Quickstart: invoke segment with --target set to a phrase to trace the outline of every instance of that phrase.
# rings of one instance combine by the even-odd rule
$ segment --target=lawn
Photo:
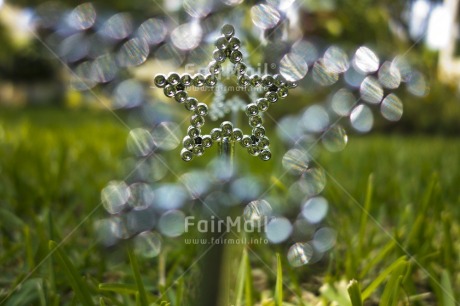
[[[224,304],[247,305],[255,304],[270,305],[321,305],[335,302],[339,305],[372,305],[421,305],[455,305],[460,291],[459,243],[460,197],[458,191],[460,179],[460,140],[433,136],[350,135],[347,148],[339,153],[318,152],[315,163],[326,170],[328,182],[323,194],[330,202],[327,224],[338,231],[337,244],[328,255],[318,263],[292,269],[286,261],[287,246],[231,247],[225,257]],[[199,271],[192,264],[198,256],[198,250],[172,239],[164,239],[165,248],[159,257],[146,260],[132,252],[131,241],[105,249],[98,241],[95,223],[108,215],[100,205],[100,190],[111,180],[124,178],[129,155],[125,148],[128,131],[109,112],[31,109],[23,111],[1,110],[0,118],[0,305],[141,305],[151,303],[158,305],[190,305]],[[250,168],[262,177],[268,171],[280,171],[276,164],[281,157],[276,157],[264,167],[261,162]],[[183,164],[174,153],[167,159],[178,172]],[[287,187],[280,183],[276,188],[282,191]],[[349,289],[352,298],[350,302],[347,286],[354,279]]]

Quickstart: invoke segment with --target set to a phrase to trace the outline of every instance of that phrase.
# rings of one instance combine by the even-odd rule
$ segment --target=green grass
[[[328,223],[338,230],[338,243],[326,259],[315,265],[291,269],[286,260],[287,246],[256,247],[257,256],[247,248],[231,248],[226,264],[230,267],[225,276],[229,304],[244,305],[260,303],[264,305],[315,305],[334,301],[342,305],[456,305],[460,290],[459,243],[460,197],[458,191],[460,179],[460,140],[454,139],[413,136],[380,136],[362,137],[351,135],[348,147],[341,153],[320,152],[316,160],[328,173],[328,182],[324,195],[330,202]],[[166,240],[164,252],[154,260],[137,257],[128,244],[107,250],[98,245],[94,222],[106,216],[102,208],[97,208],[101,188],[110,180],[121,179],[126,172],[122,163],[128,156],[125,150],[125,140],[128,132],[111,114],[86,111],[38,110],[1,111],[0,119],[0,305],[149,305],[189,305],[196,288],[197,271],[195,266],[178,280],[198,255],[196,249],[172,239]],[[278,165],[281,155],[275,151],[272,164],[254,163],[251,169],[260,175],[270,171],[280,171]],[[173,168],[179,172],[183,164],[172,153],[170,159]],[[275,191],[282,192],[284,186],[278,185]],[[88,219],[84,219],[90,212],[94,212]]]

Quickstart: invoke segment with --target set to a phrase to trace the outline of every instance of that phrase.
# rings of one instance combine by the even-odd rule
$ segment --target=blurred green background
[[[135,78],[146,88],[142,106],[126,109],[117,109],[111,83],[93,87],[92,92],[75,90],[71,83],[71,70],[77,65],[63,61],[53,51],[54,36],[50,29],[32,26],[43,1],[0,1],[0,305],[86,305],[90,303],[105,305],[141,305],[139,294],[155,305],[190,305],[195,286],[196,268],[176,282],[192,263],[198,251],[172,239],[164,242],[166,247],[159,258],[140,261],[141,283],[122,246],[105,249],[98,242],[94,223],[108,215],[100,206],[100,191],[110,180],[121,179],[131,170],[125,168],[130,155],[126,148],[126,139],[130,128],[147,125],[158,113],[180,121],[186,114],[160,99],[157,90],[150,88],[156,72],[153,55],[141,66],[119,72],[119,78]],[[337,245],[326,259],[319,264],[295,269],[289,268],[283,254],[284,302],[299,305],[351,305],[344,283],[357,278],[362,289],[369,288],[366,305],[457,305],[460,289],[459,197],[460,127],[459,78],[445,72],[441,58],[448,45],[456,45],[456,38],[443,46],[429,47],[430,16],[442,3],[438,1],[345,0],[306,1],[298,5],[298,29],[304,38],[313,38],[321,46],[336,44],[350,51],[363,44],[374,48],[382,59],[402,55],[426,77],[429,91],[423,96],[414,96],[403,90],[397,93],[405,105],[402,120],[391,124],[376,116],[375,128],[367,135],[356,134],[349,127],[349,142],[344,152],[330,153],[322,149],[317,159],[330,175],[324,195],[331,203],[328,220],[339,232]],[[250,256],[252,288],[245,292],[247,302],[240,302],[235,289],[244,277],[237,273],[241,250],[233,250],[237,264],[230,260],[228,266],[237,268],[227,272],[228,301],[244,304],[273,305],[277,281],[275,252],[287,253],[283,246],[255,247],[267,266],[256,257]],[[188,19],[182,1],[135,1],[94,1],[99,12],[108,16],[117,12],[130,12],[136,24],[150,17]],[[243,46],[253,53],[254,61],[267,59],[271,44],[257,49],[261,36],[255,35],[248,9],[260,1],[242,1],[238,6],[215,4],[220,9],[210,13],[211,24],[221,24],[236,10],[243,21],[239,28],[247,39]],[[278,105],[269,111],[276,120],[299,111],[313,102],[326,101],[330,89],[295,90],[282,107]],[[255,175],[277,177],[285,147],[271,131],[275,156],[268,164],[244,158],[238,150],[236,155]],[[393,271],[384,273],[400,256],[406,256],[409,266],[401,275],[401,282],[392,289],[386,289]],[[191,165],[181,162],[178,148],[165,158],[177,173],[206,164],[206,160],[198,160]],[[49,240],[59,242],[64,240],[61,256],[69,259],[78,272],[77,278],[61,257],[50,256]],[[59,1],[59,15],[82,3],[78,1]],[[429,8],[425,16],[413,13],[417,5]],[[419,19],[415,26],[421,32],[413,36],[411,24],[415,15]],[[101,289],[101,283],[124,284],[108,290]],[[392,304],[382,304],[382,297],[393,296]],[[447,9],[447,16],[456,20],[456,14]],[[361,205],[370,211],[370,217],[362,212]],[[268,129],[275,129],[274,123],[267,123]],[[281,193],[286,186],[278,186]]]

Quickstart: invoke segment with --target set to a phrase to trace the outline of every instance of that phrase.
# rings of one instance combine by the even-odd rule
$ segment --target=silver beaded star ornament
[[[234,36],[235,31],[233,25],[225,24],[221,30],[221,36],[216,39],[215,44],[216,48],[213,54],[213,60],[209,65],[209,75],[195,74],[192,78],[190,74],[171,73],[167,76],[160,74],[156,75],[154,79],[155,86],[164,89],[165,96],[175,99],[178,103],[183,104],[187,110],[191,112],[190,125],[187,130],[187,134],[183,139],[183,148],[180,155],[184,161],[190,161],[196,156],[201,156],[207,148],[211,147],[214,143],[226,140],[240,143],[251,155],[256,156],[265,161],[271,158],[268,138],[265,134],[265,130],[261,114],[268,110],[270,104],[287,97],[289,89],[297,87],[296,83],[287,81],[280,75],[266,75],[262,77],[256,74],[249,75],[245,72],[247,67],[243,62],[243,56],[240,50],[240,40]],[[237,77],[238,85],[244,88],[254,90],[261,88],[264,96],[245,106],[245,112],[252,130],[251,135],[244,135],[241,129],[234,127],[230,121],[224,121],[220,124],[220,128],[213,128],[209,134],[203,134],[201,129],[205,123],[205,118],[208,114],[208,106],[204,103],[199,102],[196,98],[190,97],[187,92],[188,87],[203,87],[214,88],[218,83],[218,78],[222,72],[222,65],[228,58],[233,65],[233,71]]]

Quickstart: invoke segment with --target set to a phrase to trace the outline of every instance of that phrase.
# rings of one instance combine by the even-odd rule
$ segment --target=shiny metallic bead
[[[260,138],[264,136],[265,136],[265,128],[263,127],[255,127],[257,128],[253,128],[252,133],[255,137]]]
[[[205,83],[205,78],[203,74],[195,74],[192,82],[193,86],[200,87],[204,85]]]
[[[241,140],[241,142],[240,142],[243,147],[247,148],[251,146],[252,145],[252,141],[251,136],[248,135],[244,135]]]
[[[194,156],[193,152],[190,151],[184,148],[185,149],[182,149],[180,154],[182,159],[187,162],[192,160]]]
[[[221,73],[222,68],[221,64],[215,61],[212,61],[209,66],[209,72],[213,75],[217,75]]]
[[[241,129],[237,128],[234,128],[233,131],[232,136],[232,140],[239,142],[241,141],[243,137],[243,133]]]
[[[209,74],[211,75],[207,75],[205,81],[206,86],[211,87],[215,86],[217,83],[217,79],[215,75]]]
[[[196,108],[198,104],[198,100],[197,99],[192,97],[188,97],[184,103],[185,108],[190,111],[194,111]]]
[[[286,81],[283,76],[279,75],[280,74],[276,74],[273,76],[274,80],[274,85],[276,85],[278,87],[284,87],[286,85]]]
[[[224,50],[216,50],[213,52],[213,56],[214,60],[220,63],[224,62],[226,58],[226,54]]]
[[[180,80],[180,76],[176,73],[170,73],[167,78],[168,83],[173,84],[171,85],[175,85],[179,84]]]
[[[205,121],[204,117],[199,115],[195,115],[197,114],[193,115],[192,116],[190,119],[190,124],[195,127],[199,128],[204,125]]]
[[[186,101],[187,97],[187,93],[184,91],[177,91],[174,97],[177,102],[182,103]]]
[[[221,123],[220,128],[222,132],[222,137],[229,137],[231,136],[233,131],[233,127],[232,123],[228,121],[225,121]]]
[[[278,101],[278,97],[277,93],[270,91],[265,94],[265,97],[269,102],[274,103]]]
[[[217,128],[215,128],[211,130],[210,135],[212,140],[215,141],[219,141],[221,139],[222,135],[221,129]]]
[[[257,115],[255,116],[253,116],[249,117],[249,125],[252,127],[258,127],[262,125],[263,121],[261,117],[262,116]]]
[[[260,137],[257,143],[257,147],[262,150],[263,149],[269,146],[270,143],[268,138],[266,136],[262,136],[261,139]]]
[[[286,86],[290,89],[296,88],[298,85],[298,83],[296,82],[286,82]]]
[[[243,62],[238,62],[240,63],[235,64],[234,68],[234,72],[236,75],[240,75],[244,73],[246,71],[247,67]]]
[[[202,139],[202,143],[203,147],[208,148],[212,146],[213,142],[213,141],[210,135],[204,135]]]
[[[200,144],[201,145],[195,145],[195,146],[192,150],[193,154],[197,156],[199,156],[203,155],[204,151],[204,147]]]
[[[252,75],[251,78],[251,85],[255,87],[260,86],[262,83],[262,78],[258,75]]]
[[[239,49],[241,44],[240,40],[239,39],[235,37],[231,37],[228,42],[228,47],[233,51],[235,51]]]
[[[185,136],[183,139],[182,143],[184,148],[188,150],[191,150],[193,148],[195,144],[193,139],[189,136]]]
[[[249,85],[250,85],[250,79],[246,74],[242,74],[238,79],[238,84],[241,86],[245,87]]]
[[[236,50],[236,51],[231,52],[230,57],[230,61],[233,63],[237,63],[242,61],[243,57],[242,53],[240,51]]]
[[[255,146],[251,146],[247,148],[249,154],[253,156],[258,156],[260,152],[260,150]]]
[[[265,98],[260,98],[256,100],[256,104],[259,110],[260,111],[264,112],[268,110],[269,106],[269,101]]]
[[[169,84],[164,87],[164,92],[165,96],[169,97],[173,97],[175,95],[176,91],[175,87],[176,86],[172,85]]]
[[[268,88],[274,85],[274,81],[275,81],[273,77],[269,75],[265,75],[264,77],[263,75],[262,81],[262,85],[267,88]]]
[[[199,136],[200,136],[201,132],[201,130],[200,129],[196,127],[191,126],[189,127],[188,127],[187,131],[187,135],[192,138],[194,139],[195,138]]]
[[[287,97],[288,95],[288,89],[285,87],[281,87],[283,88],[279,88],[277,92],[278,96],[278,97],[283,99]]]
[[[208,107],[207,105],[203,103],[199,103],[196,108],[195,110],[195,114],[196,114],[200,116],[204,116],[208,114]]]
[[[233,36],[235,32],[235,30],[233,26],[229,24],[225,24],[221,29],[222,36],[223,34],[227,39]]]
[[[267,149],[265,149],[261,151],[259,155],[259,158],[264,161],[267,161],[271,159],[271,152]]]
[[[166,86],[167,81],[165,75],[161,74],[157,74],[154,78],[154,83],[156,87],[163,88],[165,86]]]
[[[185,86],[189,86],[191,85],[193,80],[190,74],[184,74],[181,76],[180,83]]]
[[[216,48],[220,50],[225,50],[229,44],[229,42],[225,36],[221,36],[216,39],[215,44]]]
[[[252,103],[246,106],[246,110],[245,111],[248,116],[253,116],[258,114],[259,110],[257,105]]]

